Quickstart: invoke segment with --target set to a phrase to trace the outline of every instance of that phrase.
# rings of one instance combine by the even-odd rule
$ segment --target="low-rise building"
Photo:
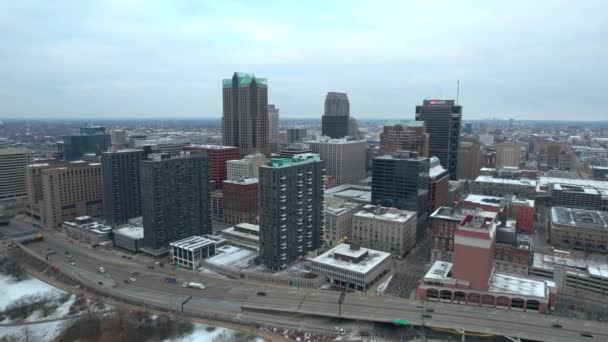
[[[110,240],[109,234],[113,229],[109,226],[104,225],[94,220],[88,216],[81,216],[76,218],[72,221],[65,221],[61,224],[63,229],[69,237],[80,240],[86,243],[97,244],[105,242]]]
[[[143,247],[144,229],[141,224],[128,224],[115,228],[113,231],[114,246],[127,250],[134,253],[138,252],[141,247]]]
[[[231,224],[237,224],[243,222],[254,224],[258,223],[258,178],[242,178],[234,180],[227,180],[223,182],[223,222]]]
[[[340,244],[335,247],[311,260],[311,267],[314,273],[326,277],[331,284],[342,287],[347,287],[362,291],[366,291],[390,271],[392,264],[390,253],[379,251],[361,247],[355,244]]]
[[[174,264],[179,265],[188,269],[193,270],[200,268],[204,259],[210,256],[216,255],[216,241],[202,236],[192,236],[181,240],[170,243],[170,256]]]
[[[254,224],[244,222],[237,224],[234,226],[221,231],[222,237],[232,244],[246,248],[257,250],[259,249],[259,226]]]
[[[608,264],[572,257],[570,252],[560,251],[555,251],[554,254],[547,254],[535,253],[532,264],[529,271],[529,275],[540,278],[552,280],[557,285],[558,293],[563,293],[590,300],[604,301],[608,300]]]
[[[325,223],[324,238],[326,246],[334,246],[344,242],[350,239],[354,213],[360,209],[361,205],[357,203],[347,201],[343,199],[330,197],[326,199],[325,214]]]
[[[259,168],[267,163],[267,159],[264,155],[260,153],[248,155],[241,159],[229,160],[226,162],[227,174],[227,180],[234,180],[242,178],[259,178]]]
[[[572,185],[557,183],[552,183],[550,187],[550,192],[553,206],[583,209],[590,210],[599,210],[602,206],[602,196],[598,189],[592,187]]]
[[[416,230],[417,216],[415,212],[384,207],[380,206],[366,205],[358,212],[353,215],[353,226],[351,234],[351,241],[355,244],[369,248],[391,253],[395,256],[402,257],[410,251],[415,246],[416,240]]]
[[[591,251],[606,252],[608,249],[608,212],[558,207],[551,208],[551,218],[549,235],[551,244],[555,246],[566,246],[571,248]]]
[[[478,176],[471,186],[471,193],[503,197],[509,195],[514,195],[519,198],[530,199],[534,199],[536,196],[537,181],[532,179],[514,179],[502,178],[487,176]]]

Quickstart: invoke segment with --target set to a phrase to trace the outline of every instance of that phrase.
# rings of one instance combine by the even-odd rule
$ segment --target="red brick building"
[[[211,181],[216,189],[222,189],[222,182],[227,179],[227,170],[226,161],[230,160],[239,159],[241,158],[239,150],[237,147],[214,145],[192,145],[184,147],[184,150],[189,151],[199,151],[205,153],[209,160]]]
[[[255,177],[235,180],[225,180],[223,183],[223,206],[224,222],[232,224],[238,224],[244,222],[254,224],[258,224],[258,181]]]

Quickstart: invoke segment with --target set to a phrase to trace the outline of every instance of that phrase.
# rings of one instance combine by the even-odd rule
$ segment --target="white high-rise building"
[[[271,152],[275,153],[279,153],[279,109],[273,104],[268,104],[268,109],[269,131],[269,140]]]
[[[24,198],[27,196],[26,185],[26,173],[25,169],[28,162],[28,152],[26,148],[16,147],[18,148],[4,148],[0,149],[0,200],[7,200],[11,199]]]
[[[363,140],[357,140],[349,141],[345,138],[339,139],[331,139],[326,137],[322,137],[317,140],[311,141],[306,141],[313,153],[319,154],[321,159],[325,162],[326,176],[335,178],[335,184],[338,185],[356,182],[366,178],[366,149],[367,143]]]
[[[507,167],[519,167],[520,161],[520,155],[521,145],[516,142],[509,141],[505,142],[499,143],[495,145],[496,149],[496,169],[499,169]]]

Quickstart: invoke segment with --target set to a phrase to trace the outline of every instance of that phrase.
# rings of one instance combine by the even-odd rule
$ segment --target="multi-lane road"
[[[333,291],[271,287],[256,283],[227,278],[205,273],[180,270],[171,275],[169,268],[148,269],[148,265],[107,253],[103,253],[77,243],[72,243],[60,236],[47,232],[44,241],[27,245],[31,250],[42,254],[50,248],[57,252],[50,257],[50,263],[98,292],[123,300],[166,309],[181,311],[182,307],[185,313],[252,324],[266,325],[322,333],[333,332],[334,321],[328,318],[340,318],[356,321],[379,322],[391,322],[396,319],[408,320],[413,324],[523,338],[542,341],[608,341],[608,323],[568,319],[547,315],[473,306],[415,301],[391,296],[368,296],[361,294],[348,294],[340,308],[338,304],[340,293]],[[181,283],[189,281],[205,283],[206,289],[200,290],[182,287]],[[175,276],[178,280],[177,284],[164,283],[167,276]],[[99,266],[104,267],[109,277],[98,273]],[[67,252],[76,260],[74,265],[70,265]],[[562,328],[556,328],[551,325],[559,321]],[[583,337],[582,333],[590,333],[593,337]],[[130,278],[135,278],[134,282],[124,283]],[[422,317],[423,313],[431,317]]]

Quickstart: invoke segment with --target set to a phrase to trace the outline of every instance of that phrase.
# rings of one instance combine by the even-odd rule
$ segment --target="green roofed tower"
[[[259,78],[252,74],[235,72],[231,79],[222,80],[223,94],[222,143],[226,146],[238,146],[242,156],[259,152],[266,155],[270,154],[268,107],[268,94],[267,79]]]

